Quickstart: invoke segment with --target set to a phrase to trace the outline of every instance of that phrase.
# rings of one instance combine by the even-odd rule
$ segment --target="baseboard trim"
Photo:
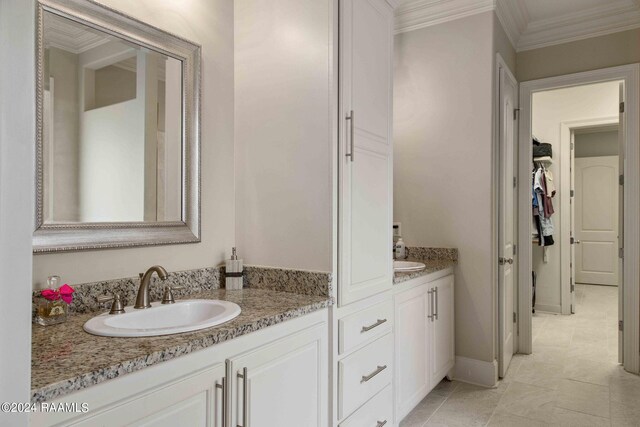
[[[456,356],[456,364],[454,370],[454,378],[455,380],[471,384],[487,387],[495,387],[498,380],[498,364],[496,360],[490,362],[458,356]]]

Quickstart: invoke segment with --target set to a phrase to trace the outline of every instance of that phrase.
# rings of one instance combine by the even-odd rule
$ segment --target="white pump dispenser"
[[[232,249],[232,254],[230,259],[226,260],[225,265],[225,288],[228,290],[239,290],[243,288],[243,259],[238,259],[235,246]]]
[[[406,247],[402,237],[399,237],[397,242],[396,242],[394,250],[394,254],[396,259],[405,259],[406,257]]]

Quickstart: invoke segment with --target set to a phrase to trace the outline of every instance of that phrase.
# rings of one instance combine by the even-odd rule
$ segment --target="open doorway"
[[[594,362],[605,364],[619,362],[618,341],[622,339],[618,334],[618,269],[618,233],[620,216],[618,202],[619,151],[618,124],[620,81],[611,81],[536,92],[532,99],[532,252],[532,327],[533,353],[543,353],[551,350],[584,355]]]
[[[520,185],[518,232],[522,250],[519,254],[519,327],[518,348],[520,353],[561,354],[583,355],[598,363],[623,363],[626,370],[638,373],[638,299],[637,268],[632,264],[638,255],[637,226],[627,227],[637,215],[636,197],[638,172],[637,149],[637,91],[638,66],[630,66],[528,82],[521,84],[521,106],[519,171]],[[635,188],[623,186],[623,177]],[[626,112],[634,120],[625,120]]]

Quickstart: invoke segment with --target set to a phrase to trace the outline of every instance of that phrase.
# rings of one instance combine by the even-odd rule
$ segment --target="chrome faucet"
[[[140,275],[141,277],[140,285],[136,299],[136,302],[134,306],[135,309],[144,309],[152,307],[150,303],[149,289],[151,278],[154,272],[157,273],[158,277],[162,280],[166,280],[168,276],[167,271],[161,266],[157,265],[149,268],[145,273]]]

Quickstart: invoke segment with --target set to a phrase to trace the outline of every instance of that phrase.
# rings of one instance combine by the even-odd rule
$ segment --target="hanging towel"
[[[554,210],[551,198],[550,193],[547,188],[546,183],[546,170],[543,169],[541,180],[541,184],[543,189],[544,197],[544,210],[545,210],[544,214],[545,218],[551,218],[554,212]]]
[[[552,173],[549,170],[545,169],[545,176],[546,192],[547,196],[554,197],[556,193],[556,189]]]

